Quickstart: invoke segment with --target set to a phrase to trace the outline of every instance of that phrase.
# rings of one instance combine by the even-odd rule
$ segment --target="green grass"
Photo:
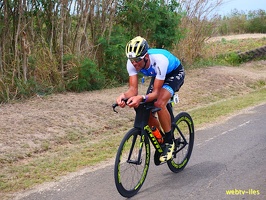
[[[92,166],[100,162],[113,157],[117,149],[117,145],[122,137],[113,137],[111,138],[107,138],[103,141],[98,141],[93,144],[86,144],[75,146],[75,148],[71,147],[62,147],[55,149],[53,153],[50,152],[49,154],[44,153],[35,158],[30,159],[27,163],[16,164],[12,164],[7,167],[1,172],[4,173],[0,175],[0,191],[5,192],[12,192],[34,186],[34,185],[49,181],[54,181],[60,176],[67,174],[67,173],[76,171],[84,167]]]
[[[210,52],[208,54],[204,54],[206,58],[207,57],[214,57],[221,54],[226,54],[236,52],[243,52],[265,46],[266,40],[266,38],[261,38],[257,39],[250,39],[234,40],[230,40],[222,39],[222,41],[213,42],[211,43],[207,43],[204,48],[206,52]]]
[[[242,52],[243,52],[265,46],[266,42],[266,38],[260,38],[258,39],[251,39],[233,40],[229,40],[223,39],[220,41],[208,43],[206,43],[203,49],[202,57],[198,58],[198,59],[195,63],[194,62],[192,68],[196,68],[204,66],[225,65],[225,66],[232,65],[238,65],[246,61],[244,60],[240,60],[238,56],[237,57],[237,53]],[[260,57],[262,58],[256,58],[260,60],[265,59],[265,57],[264,57]]]
[[[216,121],[221,117],[230,115],[245,108],[252,106],[254,106],[261,103],[266,102],[266,88],[264,88],[259,90],[245,95],[237,96],[231,99],[226,100],[217,102],[212,104],[205,107],[194,110],[191,110],[190,112],[196,125],[196,127],[201,126],[208,123]]]

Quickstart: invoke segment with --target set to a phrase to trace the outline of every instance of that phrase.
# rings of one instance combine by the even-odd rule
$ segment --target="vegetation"
[[[0,102],[7,102],[11,100],[27,98],[34,95],[44,95],[48,93],[67,91],[74,91],[78,92],[116,86],[127,81],[127,73],[124,67],[125,60],[124,51],[124,46],[129,39],[137,35],[141,35],[149,41],[151,47],[161,47],[172,50],[185,64],[190,66],[204,56],[202,52],[207,38],[214,34],[223,34],[249,32],[265,32],[265,11],[261,10],[247,13],[235,11],[232,15],[226,17],[212,16],[213,10],[221,5],[223,0],[180,1],[142,0],[131,1],[117,0],[95,0],[86,2],[70,0],[42,1],[5,0],[0,3],[0,35],[3,39],[0,43]]]
[[[71,0],[41,1],[5,0],[0,5],[0,32],[1,38],[6,38],[0,42],[0,102],[7,102],[13,99],[26,98],[35,94],[43,94],[50,92],[63,91],[67,90],[81,92],[79,91],[99,89],[108,86],[114,86],[123,82],[127,79],[126,70],[123,66],[125,62],[124,47],[127,41],[134,36],[141,35],[149,39],[150,43],[159,46],[169,48],[181,37],[177,26],[180,21],[182,13],[178,11],[179,4],[174,1],[166,2],[158,0],[141,0],[133,1],[109,0],[77,1]]]
[[[197,59],[196,62],[194,62],[192,67],[213,66],[214,65],[238,65],[242,63],[251,60],[249,59],[242,58],[237,54],[243,52],[244,52],[255,49],[262,46],[265,46],[266,42],[266,36],[265,38],[251,39],[239,39],[227,40],[223,38],[221,41],[205,43],[204,47],[202,49],[202,56]],[[263,56],[256,58],[257,60],[261,59],[265,59],[265,53],[264,56]]]
[[[239,11],[235,9],[235,10],[231,11],[231,15],[230,13],[229,16],[220,17],[216,19],[217,25],[217,34],[222,35],[228,35],[234,33],[238,34],[247,33],[266,33],[266,11],[259,9],[261,10],[250,11],[246,12],[242,11]]]
[[[181,58],[188,68],[214,65],[238,65],[241,61],[235,52],[244,51],[265,45],[265,38],[248,40],[224,40],[212,43],[206,43],[206,39],[213,35],[255,32],[265,33],[265,11],[257,11],[248,16],[242,12],[222,18],[217,16],[209,20],[208,16],[214,8],[221,4],[223,0],[217,0],[214,5],[209,4],[209,0],[193,1],[183,1],[179,4],[174,1],[170,1],[148,0],[125,1],[121,0],[94,0],[86,2],[79,0],[34,1],[10,0],[5,0],[0,3],[0,36],[5,39],[0,41],[0,102],[6,102],[16,99],[23,99],[37,94],[43,95],[55,92],[68,91],[79,92],[116,86],[127,81],[128,76],[125,68],[124,47],[128,40],[137,35],[141,35],[147,38],[151,46],[171,49],[177,56]],[[107,114],[103,112],[107,124],[112,124],[116,128],[104,127],[97,134],[103,136],[96,140],[92,130],[87,131],[71,130],[66,135],[55,138],[41,140],[41,145],[32,151],[27,143],[19,145],[30,151],[17,153],[12,151],[7,155],[2,156],[0,160],[1,171],[0,178],[0,195],[28,188],[46,181],[54,180],[65,174],[113,157],[121,137],[132,124],[132,119],[125,119],[117,124],[111,119],[106,119]],[[202,96],[195,94],[195,101],[208,104],[212,100],[212,104],[192,110],[197,102],[186,107],[195,119],[197,127],[230,113],[265,101],[265,80],[260,80],[256,82],[239,84],[249,88],[253,93],[248,92],[239,96],[241,92],[230,88],[215,93],[209,93]],[[238,29],[239,19],[243,20],[242,30]],[[227,101],[220,101],[230,97]]]

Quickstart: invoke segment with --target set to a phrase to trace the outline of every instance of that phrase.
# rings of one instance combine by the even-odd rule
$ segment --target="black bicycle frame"
[[[132,152],[136,141],[136,137],[133,139],[132,144],[127,162],[130,163],[137,164],[137,165],[141,164],[142,160],[141,161],[141,156],[143,145],[145,142],[145,136],[149,136],[148,137],[156,150],[160,153],[164,152],[163,151],[162,147],[154,136],[151,129],[148,124],[148,119],[149,121],[150,114],[156,114],[154,113],[160,110],[160,108],[156,108],[153,103],[153,102],[150,103],[144,103],[140,104],[137,108],[135,108],[136,115],[134,123],[134,128],[136,128],[140,130],[141,132],[141,136],[140,147],[139,151],[138,158],[136,161],[132,161],[131,158]]]
[[[164,152],[161,146],[153,134],[151,129],[148,124],[148,119],[149,121],[150,114],[155,114],[156,112],[160,110],[161,109],[154,106],[154,102],[150,102],[148,103],[142,103],[136,108],[134,108],[136,113],[134,124],[134,128],[140,129],[141,133],[141,138],[139,151],[138,158],[136,161],[131,160],[132,151],[136,141],[137,136],[134,137],[132,143],[127,162],[130,163],[139,165],[142,163],[141,156],[143,146],[145,138],[145,136],[148,136],[149,140],[150,140],[154,147],[159,153],[160,153]],[[172,104],[170,101],[167,105],[167,108],[170,114],[171,120],[173,123],[171,124],[172,128],[172,130],[177,129],[180,135],[184,141],[183,146],[174,152],[174,157],[180,151],[188,144],[185,137],[179,128],[174,122],[174,117],[172,108]]]

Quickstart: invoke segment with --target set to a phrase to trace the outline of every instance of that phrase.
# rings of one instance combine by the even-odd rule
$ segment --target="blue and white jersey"
[[[177,69],[180,64],[180,60],[168,51],[164,49],[149,49],[148,52],[150,60],[150,65],[148,69],[144,69],[140,70],[141,73],[147,76],[151,76],[155,77],[160,80],[165,80],[166,75],[173,71],[173,70]],[[127,65],[127,70],[130,76],[136,75],[138,72],[133,65],[129,59],[128,58]]]

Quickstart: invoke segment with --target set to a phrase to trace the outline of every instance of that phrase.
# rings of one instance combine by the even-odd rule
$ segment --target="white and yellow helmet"
[[[127,58],[135,58],[144,56],[147,52],[149,48],[148,44],[146,40],[140,36],[138,36],[134,38],[127,43],[125,51],[126,53]]]

